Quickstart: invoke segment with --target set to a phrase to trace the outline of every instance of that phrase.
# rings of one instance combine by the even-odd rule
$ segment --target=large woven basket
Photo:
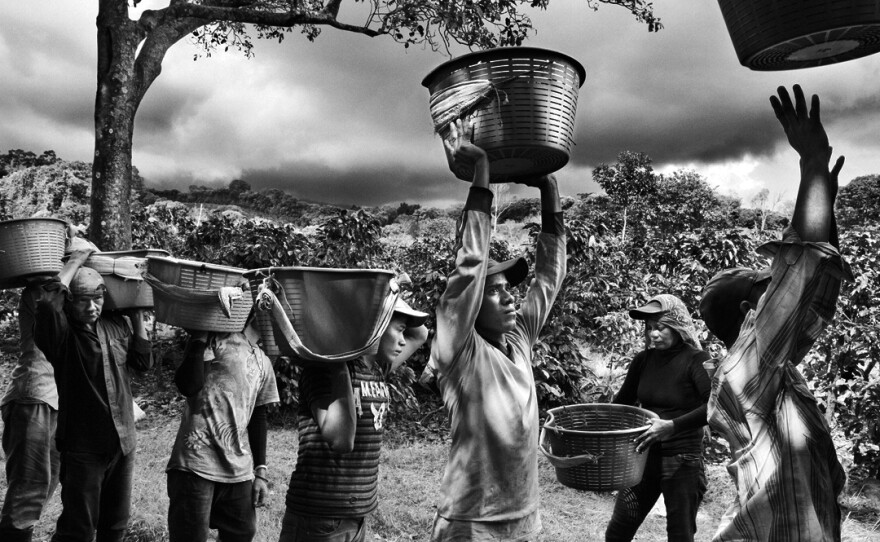
[[[880,0],[718,0],[721,10],[739,60],[744,66],[761,71],[794,69],[826,65],[866,56],[880,50]]]
[[[147,271],[147,256],[170,257],[170,252],[160,249],[142,249],[140,250],[117,251],[94,253],[85,261],[84,266],[93,268],[99,272],[104,280],[106,288],[103,310],[146,309],[152,309],[154,304],[152,287],[142,278]]]
[[[648,428],[651,419],[659,417],[654,413],[641,408],[625,405],[592,403],[560,407],[548,410],[549,417],[542,431],[540,441],[541,450],[555,468],[557,478],[563,485],[577,489],[596,491],[609,491],[635,486],[642,478],[648,453],[638,454],[633,438]]]
[[[378,346],[378,338],[385,329],[391,314],[388,309],[390,293],[397,291],[394,273],[386,270],[297,267],[268,267],[245,272],[244,276],[250,282],[250,290],[255,300],[262,285],[268,286],[278,299],[285,315],[305,348],[316,355],[345,359],[347,354],[361,351],[374,352]],[[290,356],[296,361],[316,361],[303,359],[300,353],[292,351],[282,336],[276,336],[278,329],[270,312],[257,310],[256,317],[261,332],[263,349],[271,358],[282,354]]]
[[[190,330],[221,332],[239,332],[243,330],[252,307],[252,301],[247,284],[243,277],[244,269],[165,257],[147,256],[148,272],[147,278],[153,288],[154,307],[156,320],[160,322]],[[219,290],[224,287],[233,287],[241,290],[241,298],[232,303],[230,314],[225,313],[219,297]],[[173,294],[169,292],[167,286],[172,286],[177,293]]]
[[[527,47],[508,47],[467,54],[445,63],[431,72],[421,83],[430,90],[432,118],[441,137],[447,138],[449,125],[437,125],[443,112],[448,110],[449,97],[476,82],[492,83],[484,98],[462,111],[460,116],[472,115],[474,122],[474,142],[487,152],[490,162],[490,177],[492,182],[509,182],[550,173],[560,169],[568,162],[572,148],[578,93],[585,79],[585,71],[581,64],[569,56],[549,50]],[[473,164],[450,162],[450,168],[458,178],[469,181],[473,178]]]
[[[17,288],[25,285],[29,279],[52,276],[61,270],[67,235],[67,223],[59,219],[47,218],[27,218],[0,222],[0,288]]]

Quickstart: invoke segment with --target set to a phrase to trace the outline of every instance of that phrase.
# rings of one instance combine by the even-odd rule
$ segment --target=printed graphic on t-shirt
[[[359,418],[363,415],[363,403],[366,402],[370,404],[370,412],[373,417],[373,422],[374,428],[378,430],[383,428],[386,415],[388,411],[388,403],[390,396],[388,388],[385,382],[377,381],[362,381],[359,386],[353,387],[356,411]]]

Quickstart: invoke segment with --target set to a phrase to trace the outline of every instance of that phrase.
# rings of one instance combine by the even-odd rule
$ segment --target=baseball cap
[[[739,308],[741,302],[749,299],[755,286],[771,279],[770,268],[765,268],[758,270],[740,267],[727,269],[718,273],[709,280],[703,290],[699,309],[701,316],[709,330],[730,347],[739,335],[739,327],[742,321],[742,314]]]
[[[84,267],[80,267],[77,271],[68,288],[72,295],[83,296],[94,296],[103,295],[106,287],[103,279],[98,271],[91,268]]]
[[[429,316],[428,313],[415,310],[405,301],[399,298],[398,297],[392,312],[401,314],[407,317],[407,327],[415,327],[423,325]]]
[[[499,273],[503,272],[510,286],[515,286],[522,282],[528,276],[529,268],[527,261],[522,256],[499,262],[493,259],[489,259],[488,264],[487,277]]]

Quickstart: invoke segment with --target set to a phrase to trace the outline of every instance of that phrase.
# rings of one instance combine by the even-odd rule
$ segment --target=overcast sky
[[[314,44],[295,32],[282,43],[258,41],[252,60],[233,52],[193,61],[195,46],[183,40],[167,54],[162,73],[146,95],[136,119],[133,160],[149,186],[185,188],[192,184],[223,186],[240,177],[256,189],[277,187],[303,199],[350,204],[375,205],[404,201],[440,206],[464,199],[466,185],[448,171],[440,140],[433,135],[423,77],[448,58],[431,50],[406,49],[387,38],[369,38],[326,29]],[[655,1],[655,10],[666,28],[651,34],[622,8],[601,4],[595,13],[583,0],[552,0],[548,12],[530,11],[537,32],[525,45],[557,50],[580,60],[588,73],[579,98],[575,147],[570,164],[558,173],[564,195],[600,191],[590,178],[593,167],[604,162],[613,163],[621,149],[646,152],[661,173],[688,167],[705,176],[719,191],[741,196],[746,202],[762,187],[793,200],[797,189],[797,156],[787,145],[767,100],[778,85],[802,84],[806,92],[821,95],[823,117],[833,147],[848,158],[840,180],[880,172],[880,54],[821,68],[781,72],[755,72],[739,65],[716,2],[704,0]],[[28,1],[0,4],[0,152],[18,148],[37,152],[51,148],[63,159],[89,161],[93,150],[97,2]],[[142,7],[163,7],[159,0],[144,0]]]

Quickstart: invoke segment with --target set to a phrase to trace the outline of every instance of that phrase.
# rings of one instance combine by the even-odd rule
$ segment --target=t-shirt
[[[244,333],[214,334],[205,350],[204,359],[211,364],[206,372],[204,386],[196,396],[187,398],[178,432],[167,468],[189,471],[208,480],[224,483],[234,483],[253,479],[253,461],[247,429],[255,407],[278,402],[279,398],[273,367],[268,357],[257,345],[249,341]]]
[[[348,363],[356,408],[357,422],[352,452],[344,454],[333,452],[324,438],[313,415],[311,406],[317,399],[331,395],[331,374],[318,368],[305,368],[300,381],[300,405],[298,415],[299,448],[296,466],[292,474],[286,500],[288,509],[299,515],[342,518],[357,518],[365,516],[377,508],[378,469],[383,433],[389,406],[389,392],[381,368],[374,362],[371,366],[359,358]]]

